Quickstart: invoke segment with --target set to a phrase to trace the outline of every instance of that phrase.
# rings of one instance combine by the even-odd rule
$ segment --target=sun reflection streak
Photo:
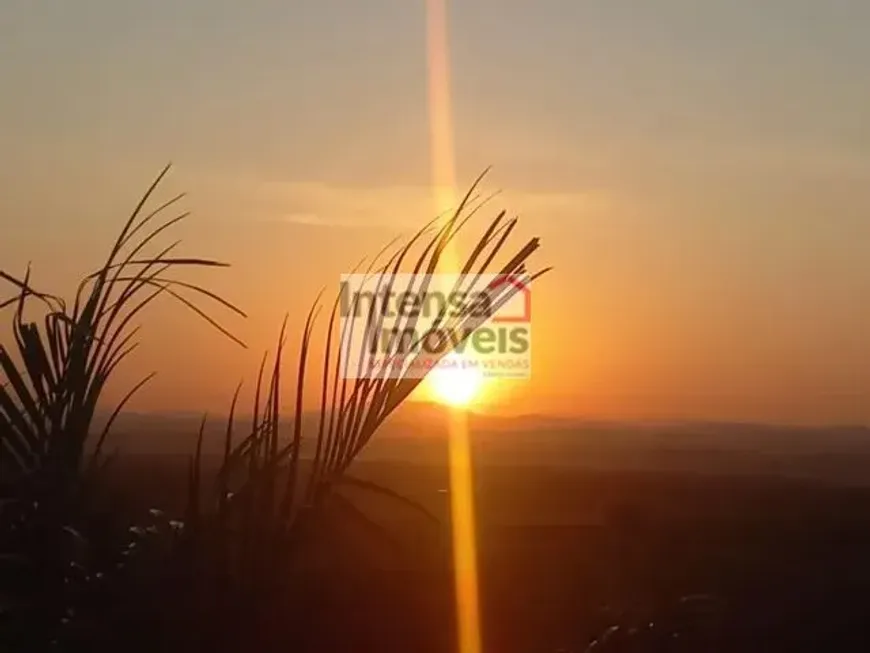
[[[450,407],[449,412],[449,461],[455,595],[459,653],[480,653],[481,648],[475,519],[473,490],[474,486],[467,414],[461,407]],[[440,213],[456,205],[455,174],[447,28],[447,13],[446,0],[426,0],[427,16],[427,48],[431,173],[436,212]],[[459,256],[452,243],[444,253],[448,266],[459,267]]]

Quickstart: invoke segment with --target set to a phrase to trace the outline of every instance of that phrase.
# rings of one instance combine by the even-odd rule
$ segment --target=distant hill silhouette
[[[610,469],[680,471],[704,474],[774,475],[813,478],[841,483],[870,485],[870,428],[859,426],[805,427],[743,423],[677,421],[672,422],[604,421],[533,415],[510,417],[470,413],[469,418],[477,460],[484,464],[529,464]],[[362,459],[435,463],[446,458],[447,409],[435,404],[418,403],[405,405],[385,423]],[[118,421],[114,443],[123,454],[184,455],[191,453],[202,416],[182,413],[126,413]],[[204,441],[205,455],[220,453],[226,418],[216,417],[208,421]],[[307,413],[303,421],[305,435],[312,439],[318,428],[318,416]],[[247,418],[237,417],[237,437],[242,437]],[[290,435],[292,426],[289,415],[283,432]]]

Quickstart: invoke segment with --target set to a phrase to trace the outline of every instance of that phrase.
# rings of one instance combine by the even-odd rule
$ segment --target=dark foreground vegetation
[[[363,375],[363,348],[345,347],[345,333],[336,334],[338,297],[328,313],[323,361],[309,361],[308,353],[320,307],[316,301],[302,329],[301,352],[288,384],[284,372],[285,320],[273,357],[264,356],[252,394],[250,416],[242,426],[234,417],[241,388],[233,395],[222,443],[223,456],[215,473],[204,476],[202,453],[205,419],[186,465],[182,509],[174,514],[156,503],[137,515],[118,506],[107,481],[118,461],[109,448],[114,421],[147,378],[131,389],[100,425],[96,419],[105,387],[136,348],[139,321],[157,298],[173,299],[231,340],[245,346],[212,312],[223,309],[244,317],[243,311],[214,292],[184,279],[184,270],[227,267],[219,261],[176,254],[178,243],[159,244],[188,215],[171,213],[181,196],[159,203],[153,197],[168,168],[159,175],[124,224],[104,263],[82,279],[71,302],[36,287],[28,270],[22,277],[0,269],[0,280],[12,286],[12,296],[0,305],[11,312],[11,338],[0,349],[0,565],[0,646],[11,650],[202,651],[281,650],[304,647],[312,618],[308,607],[321,590],[320,565],[332,568],[327,552],[349,530],[378,528],[343,491],[349,488],[386,496],[432,518],[424,508],[386,488],[351,477],[348,469],[392,412],[412,393],[422,379],[406,373],[423,362],[412,359],[403,370],[388,367]],[[416,272],[414,292],[423,293],[446,248],[476,212],[474,185],[453,214],[432,222],[404,242],[392,243],[361,268],[390,293],[399,272]],[[489,305],[496,309],[518,291],[514,283],[484,286],[479,277],[491,270],[507,277],[536,278],[526,270],[526,261],[539,245],[534,238],[507,257],[499,257],[518,221],[501,213],[484,229],[463,265],[462,292],[488,294]],[[440,315],[436,323],[454,340],[473,331],[485,318],[473,312]],[[303,428],[302,391],[315,373],[320,399],[316,428]],[[292,429],[282,429],[283,389],[295,396]],[[385,317],[371,310],[361,318],[366,332],[380,333]],[[417,317],[401,315],[389,326],[413,331]],[[351,588],[361,579],[352,564],[338,582]],[[423,353],[432,364],[449,352]],[[303,441],[313,449],[313,457],[303,461]],[[358,373],[348,382],[349,368]]]
[[[762,477],[493,465],[476,470],[484,650],[510,653],[570,651],[781,652],[870,651],[870,487],[839,487],[817,481]],[[305,600],[289,608],[275,604],[274,636],[299,651],[413,651],[445,653],[455,649],[446,468],[439,464],[357,461],[354,475],[394,489],[437,516],[437,522],[387,497],[356,491],[348,494],[373,525],[364,527],[341,520],[332,521],[333,534],[308,551]],[[135,456],[118,466],[110,481],[118,510],[141,516],[154,496],[163,497],[170,511],[184,509],[177,498],[185,486],[185,459],[175,456]],[[205,459],[206,474],[215,472],[218,460]]]

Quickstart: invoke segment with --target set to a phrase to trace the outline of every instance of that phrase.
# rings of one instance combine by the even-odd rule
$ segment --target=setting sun
[[[478,370],[453,366],[447,366],[432,371],[428,377],[433,398],[440,403],[458,407],[463,407],[472,404],[480,395],[484,380],[482,374]],[[452,356],[448,355],[445,360],[450,360]]]

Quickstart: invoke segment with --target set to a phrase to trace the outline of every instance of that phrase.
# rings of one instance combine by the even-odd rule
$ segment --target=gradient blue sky
[[[804,421],[870,421],[870,40],[870,5],[859,0],[681,1],[454,0],[449,7],[457,167],[464,184],[491,163],[490,187],[505,189],[499,202],[524,216],[523,231],[543,237],[542,261],[558,267],[536,294],[536,340],[533,382],[505,393],[516,409],[628,417],[691,417]],[[424,3],[402,0],[266,2],[78,0],[7,0],[0,5],[0,268],[19,271],[33,259],[37,281],[50,287],[88,269],[149,179],[170,158],[176,165],[170,186],[191,191],[190,252],[214,254],[237,265],[214,283],[250,310],[252,319],[237,327],[253,348],[239,353],[176,311],[161,307],[131,375],[156,366],[162,376],[141,400],[141,408],[197,408],[220,406],[272,336],[285,309],[297,323],[317,289],[397,230],[416,226],[429,217],[429,169]]]

